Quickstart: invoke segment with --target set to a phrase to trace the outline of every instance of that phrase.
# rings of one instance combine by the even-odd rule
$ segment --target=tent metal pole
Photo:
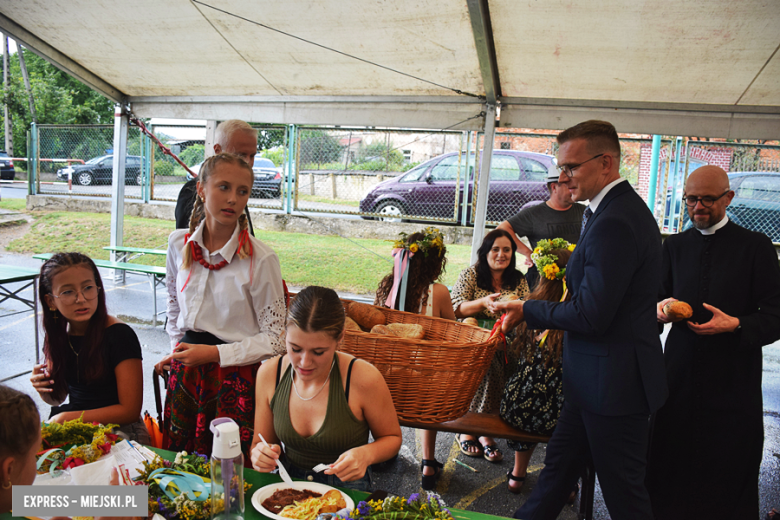
[[[494,142],[496,121],[496,106],[488,104],[485,108],[485,119],[483,149],[480,164],[479,184],[477,190],[477,203],[475,212],[472,247],[471,260],[472,266],[477,260],[477,252],[483,240],[485,233],[486,210],[489,192],[489,184]],[[474,149],[478,149],[478,145]]]
[[[123,230],[125,183],[125,170],[127,151],[127,141],[129,122],[128,114],[125,106],[116,104],[115,111],[113,154],[111,221],[110,246],[114,247],[123,246]],[[125,271],[114,271],[113,276],[114,281],[125,282]],[[116,251],[111,251],[111,260],[116,261]]]

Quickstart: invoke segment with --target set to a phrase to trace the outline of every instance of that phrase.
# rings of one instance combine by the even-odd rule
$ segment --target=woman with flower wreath
[[[249,234],[244,209],[248,201],[254,178],[252,170],[237,154],[220,153],[204,161],[199,173],[196,198],[188,230],[177,230],[170,235],[167,259],[168,320],[167,328],[171,341],[172,353],[156,364],[159,372],[169,362],[171,368],[166,399],[163,444],[166,449],[210,454],[212,445],[210,422],[217,417],[230,417],[239,425],[243,452],[247,458],[253,435],[254,391],[257,370],[261,361],[283,350],[281,338],[285,313],[285,303],[279,260],[273,250]]]
[[[409,235],[401,232],[401,239],[395,242],[393,253],[395,260],[393,271],[383,278],[377,290],[374,304],[386,306],[393,309],[452,320],[455,318],[449,292],[446,286],[438,282],[446,267],[446,249],[441,232],[437,228],[429,227],[422,231]],[[421,483],[424,490],[432,490],[441,474],[443,465],[435,459],[436,431],[422,430],[422,446]],[[406,288],[405,294],[400,294],[405,282]]]
[[[77,252],[55,254],[41,266],[38,291],[43,307],[44,348],[45,362],[34,367],[30,381],[45,403],[52,406],[49,421],[60,423],[82,417],[82,421],[119,424],[122,436],[144,444],[150,443],[149,434],[140,416],[143,398],[143,374],[141,347],[133,328],[107,313],[106,296],[101,277],[94,263],[89,257]]]
[[[560,330],[530,330],[523,321],[515,330],[516,336],[511,346],[517,357],[512,375],[508,378],[499,411],[501,418],[514,427],[530,433],[550,436],[555,427],[564,401],[562,385],[562,350],[564,333]],[[565,270],[575,245],[557,237],[551,240],[540,240],[531,257],[540,274],[540,282],[526,300],[566,301],[570,298],[565,287]],[[507,474],[509,491],[516,494],[521,492],[528,464],[537,444],[512,441],[508,441],[509,447],[515,450],[514,467]]]
[[[479,320],[497,320],[500,316],[488,311],[488,303],[496,298],[507,299],[524,299],[530,290],[522,273],[516,269],[516,243],[508,232],[500,229],[496,229],[486,234],[479,249],[477,262],[461,272],[452,291],[452,303],[455,315],[459,319],[473,317]],[[496,354],[472,401],[470,411],[476,413],[496,413],[501,399],[506,381],[508,367],[513,366],[505,350],[499,350]],[[483,436],[477,439],[469,435],[459,435],[460,451],[468,456],[482,457],[491,462],[502,461],[503,455],[492,437]]]

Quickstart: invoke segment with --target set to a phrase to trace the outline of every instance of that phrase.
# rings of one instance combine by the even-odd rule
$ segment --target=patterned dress
[[[505,350],[497,351],[491,364],[472,401],[470,411],[476,413],[494,413],[498,410],[508,375],[510,375],[509,368],[514,368],[516,359]],[[476,300],[494,293],[477,286],[477,275],[475,266],[471,266],[461,272],[451,294],[453,309],[457,310],[462,303]],[[515,295],[519,299],[525,299],[529,292],[527,284],[524,277],[518,286],[512,290],[502,289],[501,296]],[[478,319],[498,319],[499,317],[486,309],[472,316]]]
[[[551,435],[557,423],[564,400],[562,384],[562,367],[560,363],[546,366],[541,352],[538,347],[530,363],[523,354],[516,363],[514,372],[508,379],[500,407],[500,416],[509,424],[528,433],[543,435]],[[513,441],[508,441],[509,447],[516,451],[527,451],[535,444]]]

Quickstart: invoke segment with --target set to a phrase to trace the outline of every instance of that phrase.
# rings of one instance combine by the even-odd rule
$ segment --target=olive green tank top
[[[367,444],[369,431],[367,422],[358,420],[350,410],[342,382],[337,357],[335,353],[336,361],[331,370],[331,378],[325,419],[319,431],[305,438],[296,432],[291,422],[289,414],[289,401],[292,389],[292,368],[290,364],[279,381],[270,404],[274,419],[274,429],[279,440],[285,444],[285,456],[294,464],[300,468],[308,470],[320,463],[329,464],[335,462],[342,453],[350,449]],[[352,367],[350,363],[347,379],[348,386]],[[280,357],[279,362],[280,367],[282,362]]]

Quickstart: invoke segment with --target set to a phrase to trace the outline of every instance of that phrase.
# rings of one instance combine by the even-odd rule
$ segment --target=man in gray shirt
[[[526,277],[530,290],[534,289],[539,279],[539,275],[531,259],[532,252],[539,240],[557,238],[563,238],[571,243],[577,243],[581,230],[582,216],[585,209],[584,205],[573,202],[571,194],[567,188],[558,184],[558,177],[557,172],[547,177],[547,185],[550,196],[548,201],[532,206],[526,207],[510,218],[499,225],[497,229],[503,229],[512,235],[517,245],[517,251],[525,256],[525,265],[529,268]],[[528,248],[518,237],[526,237],[532,247]]]

